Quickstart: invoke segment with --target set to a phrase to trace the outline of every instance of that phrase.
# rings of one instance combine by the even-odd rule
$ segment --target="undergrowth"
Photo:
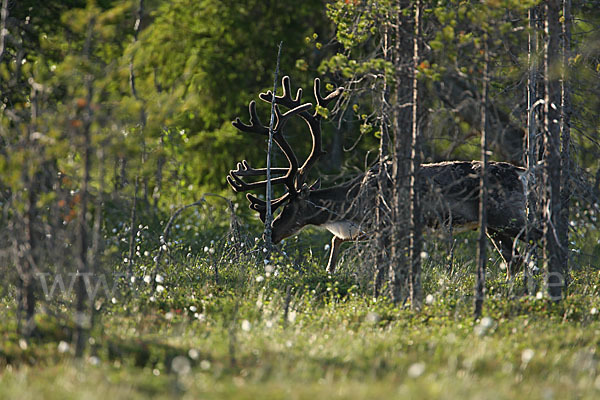
[[[135,262],[114,261],[115,266],[101,271],[107,282],[99,285],[93,300],[93,327],[89,333],[87,354],[75,360],[71,343],[74,329],[69,293],[58,290],[41,299],[34,333],[29,339],[17,335],[14,298],[10,286],[3,291],[0,301],[2,321],[0,341],[0,398],[145,398],[152,397],[215,398],[377,398],[381,397],[442,398],[521,398],[525,392],[530,398],[596,398],[600,393],[597,349],[600,335],[598,288],[600,273],[589,265],[574,270],[566,299],[556,304],[545,297],[541,274],[524,283],[522,275],[508,282],[497,258],[490,259],[483,319],[473,320],[473,259],[470,246],[458,246],[451,258],[442,251],[447,244],[431,241],[423,255],[423,306],[413,311],[408,303],[395,305],[385,297],[373,298],[369,280],[369,263],[351,248],[346,253],[341,267],[332,276],[324,272],[326,249],[309,235],[288,239],[266,263],[261,240],[251,235],[236,238],[228,227],[206,229],[198,236],[192,224],[176,226],[161,253],[159,242],[144,243],[161,232],[160,223],[154,228],[141,225]],[[47,276],[48,288],[57,276]]]

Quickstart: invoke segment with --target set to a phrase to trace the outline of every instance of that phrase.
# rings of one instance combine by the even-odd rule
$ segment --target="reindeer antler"
[[[271,203],[272,211],[284,203],[288,198],[296,196],[306,179],[308,172],[324,152],[322,150],[322,138],[320,122],[321,117],[316,109],[313,115],[307,111],[312,107],[312,103],[301,103],[303,90],[298,88],[295,99],[291,97],[290,78],[286,76],[282,78],[283,95],[274,97],[276,122],[273,132],[273,138],[286,157],[289,163],[289,168],[270,168],[274,174],[285,174],[271,179],[272,184],[285,184],[288,192]],[[297,114],[308,124],[312,140],[312,149],[306,161],[300,166],[293,150],[283,135],[283,129],[288,120]],[[246,191],[266,186],[267,180],[249,183],[244,181],[242,177],[266,175],[266,168],[253,169],[247,161],[243,161],[237,164],[237,169],[230,171],[226,179],[235,192]],[[232,124],[241,131],[268,136],[269,128],[261,123],[256,111],[256,103],[252,100],[249,105],[250,125],[245,125],[238,117]],[[314,82],[314,92],[318,107],[325,107],[331,101],[338,97],[344,91],[341,87],[330,93],[324,99],[320,93],[320,81],[317,77]],[[248,193],[247,198],[250,203],[250,208],[259,212],[261,218],[264,222],[266,208],[266,202]],[[260,99],[270,103],[274,95],[270,90],[265,93],[258,94]],[[288,111],[282,114],[278,105],[286,107]]]
[[[273,132],[273,138],[288,160],[289,164],[289,169],[276,168],[274,173],[287,171],[285,175],[272,179],[272,184],[284,183],[292,195],[296,195],[296,189],[294,181],[298,171],[298,161],[290,145],[284,137],[282,133],[283,128],[289,119],[295,115],[304,112],[312,107],[312,103],[306,103],[295,107],[283,114],[281,112],[277,104],[275,107],[276,123]],[[266,169],[254,169],[244,160],[240,166],[239,162],[237,170],[231,170],[227,178],[228,182],[236,192],[245,191],[261,187],[266,186],[266,180],[257,182],[249,183],[244,182],[240,177],[243,176],[254,176],[261,175],[266,173]],[[241,131],[255,133],[268,136],[269,128],[262,124],[256,112],[256,103],[252,100],[249,105],[250,121],[250,125],[243,124],[238,117],[232,124]]]
[[[314,94],[318,106],[313,114],[306,111],[297,114],[308,124],[311,135],[312,143],[312,149],[307,159],[299,169],[296,185],[298,190],[305,181],[309,171],[319,159],[325,153],[322,149],[321,115],[317,112],[319,107],[324,108],[333,100],[340,96],[344,89],[343,87],[339,87],[324,98],[320,94],[321,83],[319,78],[315,78],[314,83]],[[291,98],[290,81],[289,77],[285,76],[282,80],[283,93],[282,96],[275,96],[275,102],[290,108],[296,107],[300,103],[302,94],[302,88],[298,89],[295,100]],[[259,95],[262,100],[268,102],[272,101],[273,94],[270,90]]]
[[[260,199],[253,195],[249,193],[245,195],[250,204],[249,208],[259,212],[259,216],[262,222],[265,223],[266,213],[266,201]],[[286,191],[286,193],[271,202],[271,207],[272,211],[276,210],[282,204],[290,197],[290,193]]]

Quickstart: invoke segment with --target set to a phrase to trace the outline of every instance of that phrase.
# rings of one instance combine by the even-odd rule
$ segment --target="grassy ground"
[[[221,248],[194,259],[183,253],[154,277],[148,274],[151,258],[136,265],[134,283],[120,285],[115,293],[95,301],[94,328],[90,333],[88,353],[79,361],[72,356],[70,314],[60,299],[46,301],[38,314],[36,334],[26,342],[16,334],[13,300],[5,295],[0,303],[3,322],[0,340],[0,399],[88,399],[183,398],[287,399],[460,398],[537,399],[596,398],[600,396],[599,354],[600,334],[598,287],[600,275],[592,268],[576,271],[567,299],[557,306],[538,294],[518,295],[522,282],[506,283],[501,271],[491,270],[484,318],[474,322],[471,316],[473,279],[468,266],[450,271],[433,259],[425,263],[424,287],[427,301],[420,313],[394,306],[384,299],[373,300],[354,272],[345,269],[330,278],[308,254],[302,259],[289,255],[272,269],[256,262],[256,256],[239,258]]]

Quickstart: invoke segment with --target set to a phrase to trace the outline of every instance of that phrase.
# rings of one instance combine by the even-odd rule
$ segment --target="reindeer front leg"
[[[330,274],[334,273],[336,266],[337,261],[341,247],[341,245],[344,241],[343,239],[336,237],[338,236],[333,236],[331,243],[330,255],[326,271]]]

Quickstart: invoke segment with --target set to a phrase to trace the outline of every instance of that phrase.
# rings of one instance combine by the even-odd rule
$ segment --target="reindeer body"
[[[275,243],[296,233],[304,227],[310,225],[325,228],[333,234],[331,256],[327,268],[331,273],[335,270],[338,248],[344,241],[357,240],[373,237],[377,227],[374,220],[377,191],[378,165],[366,173],[348,182],[331,188],[306,191],[300,195],[296,205],[284,210],[273,224],[273,238]],[[422,164],[419,170],[418,185],[419,196],[422,200],[422,211],[425,225],[434,230],[443,230],[454,233],[477,229],[478,225],[479,193],[479,183],[481,171],[481,161],[450,161],[433,164]],[[488,167],[489,199],[487,206],[489,236],[506,261],[507,265],[511,265],[514,239],[523,236],[526,219],[526,170],[504,162],[490,162]],[[388,180],[389,187],[392,182]]]
[[[287,189],[285,194],[271,202],[271,209],[283,208],[272,224],[272,241],[277,243],[310,225],[321,227],[328,230],[334,235],[327,270],[334,271],[341,245],[344,241],[369,239],[381,228],[375,219],[377,198],[380,194],[378,188],[379,164],[348,182],[321,190],[316,184],[309,188],[305,183],[308,172],[322,154],[320,113],[309,113],[312,103],[301,103],[302,92],[300,88],[295,98],[291,97],[289,77],[282,79],[283,95],[277,96],[270,92],[259,94],[261,99],[268,102],[275,101],[276,124],[273,133],[273,138],[288,160],[289,168],[272,168],[273,173],[280,174],[271,180],[273,184],[284,184]],[[479,216],[479,189],[482,166],[480,161],[449,161],[433,164],[424,164],[420,166],[417,179],[417,189],[420,199],[423,219],[427,227],[458,232],[477,228]],[[505,162],[490,162],[487,171],[489,183],[487,209],[488,227],[486,232],[506,262],[510,273],[520,262],[520,256],[515,257],[514,242],[524,236],[526,221],[526,170]],[[311,135],[313,147],[306,161],[300,166],[295,154],[283,134],[283,128],[287,120],[297,115],[306,122]],[[267,169],[254,169],[244,160],[228,174],[227,181],[236,192],[266,187],[266,181],[246,182],[243,178],[264,175]],[[263,135],[269,135],[269,128],[261,124],[253,100],[249,105],[250,125],[246,125],[238,119],[232,124],[242,131]],[[314,92],[317,103],[316,110],[326,107],[329,102],[339,97],[344,88],[339,88],[323,98],[320,93],[320,82],[318,78],[314,81]],[[264,223],[267,202],[247,193],[251,209],[258,211]],[[392,180],[387,178],[387,189],[391,193]],[[289,109],[284,115],[279,109],[279,104]],[[392,170],[392,162],[387,162],[384,167]]]

